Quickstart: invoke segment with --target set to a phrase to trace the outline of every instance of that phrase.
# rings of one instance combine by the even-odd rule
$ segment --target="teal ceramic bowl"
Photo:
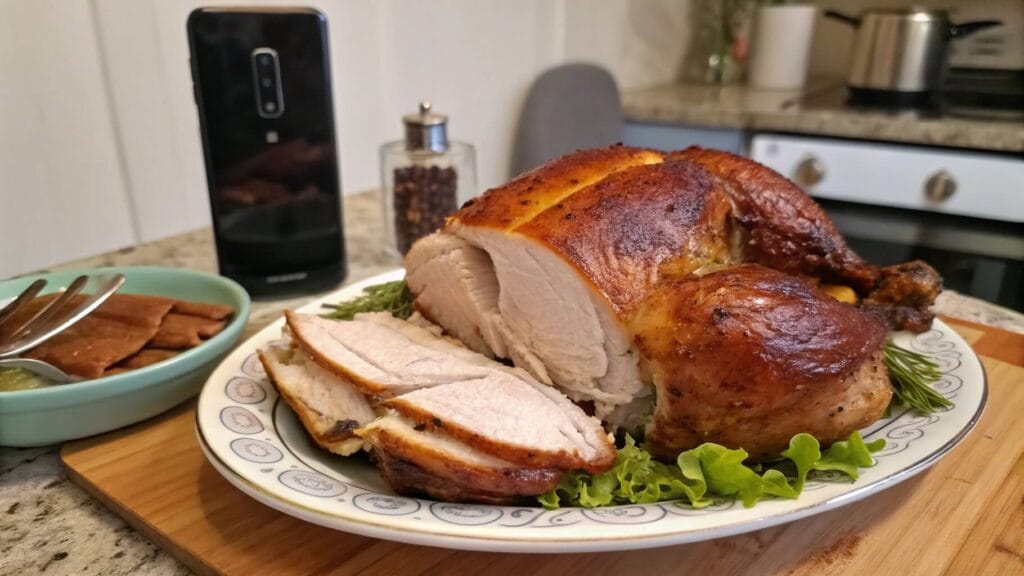
[[[79,274],[123,273],[127,281],[119,292],[155,295],[231,306],[235,311],[233,318],[222,332],[200,345],[159,363],[121,374],[65,385],[0,393],[0,446],[19,447],[48,445],[113,430],[154,416],[197,394],[210,373],[237,341],[249,317],[250,298],[243,288],[231,280],[215,275],[187,270],[155,267],[111,267],[28,276],[0,282],[0,302],[14,297],[38,277],[48,280],[47,293],[68,284]]]

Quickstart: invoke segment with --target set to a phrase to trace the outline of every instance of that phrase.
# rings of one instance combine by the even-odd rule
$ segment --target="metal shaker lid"
[[[420,102],[418,113],[402,116],[405,127],[405,142],[407,150],[428,150],[436,152],[442,152],[448,149],[447,126],[447,116],[433,112],[429,101],[424,100]]]

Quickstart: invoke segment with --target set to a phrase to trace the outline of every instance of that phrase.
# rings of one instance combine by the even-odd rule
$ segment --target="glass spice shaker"
[[[444,224],[445,218],[454,212],[464,202],[476,194],[475,153],[471,144],[449,141],[447,135],[447,117],[432,111],[430,102],[422,101],[418,113],[404,116],[405,139],[384,144],[380,150],[385,241],[385,250],[392,255],[404,256],[416,240],[437,230]]]

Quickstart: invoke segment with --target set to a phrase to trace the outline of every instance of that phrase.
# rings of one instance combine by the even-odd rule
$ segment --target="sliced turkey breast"
[[[438,336],[421,327],[396,319],[385,313],[362,314],[349,321],[336,321],[309,314],[298,314],[287,310],[285,314],[288,328],[297,346],[323,368],[349,381],[364,394],[386,398],[424,387],[455,381],[479,378],[487,375],[493,362],[478,354]]]
[[[369,423],[375,418],[375,414],[366,398],[349,383],[317,365],[302,352],[286,346],[272,346],[259,351],[259,357],[271,382],[299,418],[316,443],[326,450],[342,455],[348,455],[362,449],[364,441],[353,433],[355,429]]]
[[[496,369],[483,378],[455,382],[410,392],[387,401],[386,405],[431,430],[441,431],[485,453],[523,466],[534,467],[554,467],[566,470],[580,469],[595,472],[605,470],[614,463],[615,450],[610,438],[597,419],[587,415],[558,391],[537,382],[523,371],[496,365]]]
[[[380,418],[355,432],[373,446],[375,460],[391,487],[398,493],[412,495],[426,494],[443,501],[469,501],[499,504],[512,503],[525,496],[533,496],[552,490],[558,483],[563,471],[552,468],[526,468],[484,453],[441,432],[431,431],[403,416],[393,413]]]
[[[288,327],[301,350],[321,366],[351,382],[364,394],[385,399],[385,404],[431,429],[436,428],[484,453],[524,466],[603,470],[614,461],[614,448],[598,419],[589,416],[557,390],[539,382],[521,369],[505,366],[455,344],[423,328],[382,314],[357,315],[352,321],[338,322],[315,316],[287,313]]]
[[[601,418],[649,391],[640,380],[636,354],[626,325],[638,301],[661,280],[684,276],[699,268],[731,261],[732,229],[728,220],[730,206],[727,197],[707,171],[689,162],[672,162],[626,166],[591,185],[577,189],[546,208],[518,214],[511,225],[504,224],[506,218],[497,212],[485,219],[482,208],[495,197],[508,197],[533,177],[529,174],[487,194],[470,208],[453,215],[445,232],[462,238],[488,252],[499,284],[498,311],[511,337],[507,339],[528,345],[520,354],[509,353],[513,361],[543,381],[551,381],[577,401],[593,401]],[[556,173],[568,172],[578,159],[572,156],[550,164]],[[457,316],[455,300],[446,301],[453,308],[437,315],[444,326]]]
[[[613,464],[616,451],[598,420],[589,416],[557,390],[538,382],[522,369],[508,367],[455,344],[423,328],[381,313],[357,315],[354,320],[338,322],[317,316],[287,312],[287,324],[298,347],[323,368],[346,379],[365,394],[387,399],[386,404],[431,429],[437,428],[483,452],[521,466],[600,471]]]

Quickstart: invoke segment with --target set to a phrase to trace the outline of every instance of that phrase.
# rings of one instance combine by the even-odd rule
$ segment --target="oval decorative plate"
[[[592,509],[570,508],[549,511],[539,508],[445,503],[395,495],[364,456],[345,458],[320,450],[308,438],[296,416],[267,381],[255,353],[257,348],[280,338],[283,321],[279,319],[233,351],[209,378],[198,403],[197,424],[200,442],[209,460],[231,483],[260,502],[310,522],[361,535],[418,544],[473,550],[528,552],[561,552],[635,549],[698,541],[751,531],[795,520],[854,502],[903,481],[930,466],[962,440],[981,415],[986,396],[985,374],[975,353],[954,331],[940,321],[924,334],[895,333],[893,337],[897,344],[928,354],[938,362],[945,376],[935,386],[955,407],[926,417],[903,409],[861,431],[866,440],[886,439],[885,449],[875,454],[878,464],[865,470],[855,483],[822,474],[809,482],[798,500],[767,499],[750,509],[738,502],[724,503],[698,510],[671,502]],[[320,302],[336,303],[357,296],[365,286],[402,278],[402,271],[391,272],[345,288],[301,309],[306,312],[321,313]]]

